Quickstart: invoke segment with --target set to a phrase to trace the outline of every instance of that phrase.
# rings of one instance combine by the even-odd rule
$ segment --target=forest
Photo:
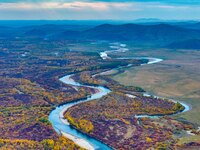
[[[101,75],[100,73],[121,66],[127,67],[131,63],[133,68],[149,61],[145,59],[128,59],[123,61],[116,59],[102,60],[98,52],[70,51],[71,45],[81,44],[82,41],[61,40],[57,41],[50,41],[31,38],[21,38],[23,39],[0,40],[0,122],[0,149],[69,149],[83,149],[68,139],[56,133],[48,119],[48,115],[56,106],[79,99],[85,98],[96,91],[93,89],[85,87],[74,87],[60,82],[59,78],[69,74],[75,74],[72,78],[77,81],[89,85],[102,85],[113,91],[110,94],[94,101],[83,103],[70,108],[65,114],[65,116],[73,127],[91,136],[104,142],[110,146],[117,149],[139,149],[142,145],[144,150],[150,147],[161,149],[172,149],[182,147],[188,147],[197,145],[200,143],[191,143],[183,145],[177,145],[178,139],[173,135],[181,135],[190,130],[197,135],[199,134],[194,124],[183,120],[177,120],[171,117],[167,117],[164,115],[170,115],[181,111],[185,108],[179,103],[174,103],[173,101],[150,97],[146,97],[141,94],[145,91],[140,87],[134,86],[125,86],[111,79],[109,75]],[[137,118],[134,116],[143,114],[163,116],[158,119],[142,118]]]

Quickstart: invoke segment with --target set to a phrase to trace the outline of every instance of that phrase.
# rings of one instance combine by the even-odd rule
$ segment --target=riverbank
[[[62,131],[61,130],[61,134],[65,137],[71,140],[76,144],[85,149],[90,150],[94,150],[94,147],[89,143],[85,140],[80,138],[78,138],[70,134],[66,133]]]

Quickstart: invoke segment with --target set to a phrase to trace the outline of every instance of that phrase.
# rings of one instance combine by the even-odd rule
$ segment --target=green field
[[[183,50],[178,50],[180,51],[162,49],[158,50],[146,50],[132,49],[128,55],[139,56],[146,56],[162,58],[165,60],[157,64],[135,67],[130,68],[123,73],[113,76],[113,80],[114,79],[125,85],[132,85],[139,86],[145,89],[149,93],[168,98],[173,98],[185,102],[191,106],[192,110],[189,111],[176,116],[177,117],[182,117],[198,125],[200,125],[200,76],[200,51],[190,50],[187,51]]]

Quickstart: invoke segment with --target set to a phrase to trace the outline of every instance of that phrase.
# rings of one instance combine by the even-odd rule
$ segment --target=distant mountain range
[[[50,35],[49,38],[56,39],[64,39],[93,40],[97,40],[118,41],[131,41],[137,44],[144,45],[146,44],[150,45],[163,46],[168,45],[172,43],[185,40],[185,41],[200,38],[200,30],[190,29],[172,25],[165,24],[149,25],[127,24],[119,25],[103,24],[87,30],[81,31],[74,31],[68,30],[64,32],[57,34]]]
[[[158,45],[161,45],[173,42],[181,39],[182,40],[186,40],[190,39],[199,38],[200,36],[200,31],[191,29],[180,28],[180,27],[165,24],[151,25],[145,25],[129,24],[117,25],[103,24],[105,25],[101,25],[80,33],[81,37],[83,37],[87,39],[108,40],[113,41],[132,41],[138,43],[150,43]]]
[[[179,48],[198,48],[200,37],[200,23],[194,22],[184,22],[180,23],[168,24],[164,23],[150,24],[149,25],[145,24],[131,24],[133,23],[127,24],[118,25],[108,24],[104,24],[96,26],[80,25],[55,25],[51,24],[20,27],[10,28],[4,26],[0,27],[0,38],[4,37],[8,33],[13,33],[6,37],[10,37],[15,36],[23,38],[38,38],[48,40],[94,40],[115,41],[132,42],[139,45],[149,45],[162,47]]]

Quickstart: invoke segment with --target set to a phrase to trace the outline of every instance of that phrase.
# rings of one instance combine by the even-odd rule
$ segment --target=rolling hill
[[[195,49],[200,50],[200,40],[198,39],[190,39],[192,40],[187,40],[183,41],[175,42],[172,43],[167,46],[168,48],[179,49]]]

